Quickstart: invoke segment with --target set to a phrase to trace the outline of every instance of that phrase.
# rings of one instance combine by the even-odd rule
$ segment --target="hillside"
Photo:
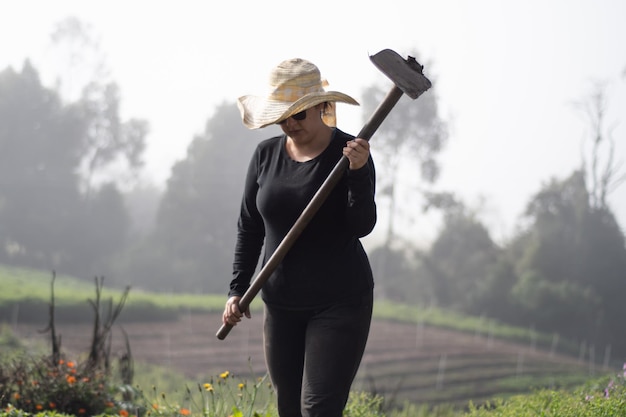
[[[468,333],[377,319],[373,321],[372,329],[366,352],[354,389],[373,392],[384,395],[387,402],[399,404],[406,400],[417,403],[431,403],[451,402],[463,407],[470,400],[480,402],[497,395],[528,391],[539,386],[569,386],[581,384],[590,374],[589,366],[574,358],[536,349],[529,345],[506,342]],[[125,323],[122,328],[129,336],[134,361],[161,365],[202,382],[226,370],[237,375],[249,375],[251,370],[257,377],[265,373],[262,351],[261,324],[262,313],[254,313],[253,318],[234,328],[225,340],[220,341],[214,336],[220,324],[220,315],[215,313],[191,313],[181,315],[180,320],[148,323]],[[92,329],[91,323],[75,324],[59,323],[56,332],[61,335],[63,350],[67,352],[85,352],[89,346]],[[12,328],[16,335],[26,340],[47,342],[49,336],[40,332],[45,326],[43,319],[41,324],[12,324]],[[121,326],[116,326],[113,333],[113,356],[118,356],[125,350]]]

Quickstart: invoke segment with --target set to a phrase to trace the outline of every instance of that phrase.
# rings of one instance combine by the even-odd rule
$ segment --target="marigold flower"
[[[15,400],[19,400],[21,396],[20,395],[20,394],[16,392],[15,394],[14,392],[14,398]]]
[[[62,359],[60,359],[58,363],[60,364],[58,365],[62,365],[66,362]]]
[[[205,390],[208,391],[212,392],[213,391],[213,387],[212,384],[208,383],[205,383],[204,386]]]
[[[120,409],[119,415],[122,417],[128,417],[129,415],[128,411],[122,409],[121,411]]]
[[[75,365],[76,364],[72,361],[68,361],[66,365],[68,366],[66,367],[73,368]]]
[[[184,416],[187,416],[191,414],[190,410],[185,408],[183,408],[180,410],[180,414]]]
[[[78,410],[78,414],[85,414],[86,412],[87,411],[83,408],[81,408]]]
[[[51,409],[55,409],[56,408],[56,404],[54,402],[50,402],[49,404],[49,408]]]
[[[152,406],[153,409],[158,410],[159,406],[157,403],[153,403]]]
[[[224,379],[228,378],[229,374],[230,375],[229,371],[226,371],[224,372],[219,375],[220,377],[220,378]]]
[[[35,406],[36,410],[42,410],[43,408],[44,407],[40,404],[38,404]]]
[[[76,378],[74,376],[70,375],[69,374],[66,378],[67,383],[70,385],[74,384],[76,382]]]
[[[108,407],[113,407],[114,405],[114,403],[110,401],[109,401],[105,403],[105,406]]]

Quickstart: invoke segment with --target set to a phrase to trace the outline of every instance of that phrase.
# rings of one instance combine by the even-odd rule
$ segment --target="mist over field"
[[[370,63],[367,54],[389,46],[420,61],[434,86],[415,101],[403,96],[372,138],[372,155],[376,164],[378,221],[374,232],[363,240],[374,270],[376,305],[412,308],[408,324],[388,316],[377,319],[359,383],[372,390],[373,379],[388,394],[414,392],[420,398],[438,399],[444,388],[462,402],[467,385],[484,386],[468,396],[481,399],[521,378],[536,376],[549,387],[549,372],[579,383],[579,377],[626,361],[625,304],[626,281],[624,133],[622,116],[626,62],[619,34],[624,34],[623,3],[608,1],[566,3],[572,19],[565,19],[554,3],[514,2],[508,7],[482,0],[471,7],[457,1],[455,14],[434,5],[421,5],[430,17],[416,26],[412,13],[397,13],[397,7],[417,7],[411,2],[392,2],[375,13],[359,6],[369,23],[400,18],[376,31],[337,29],[332,48],[321,47],[318,34],[278,48],[274,38],[253,51],[222,33],[206,35],[205,9],[169,11],[179,31],[166,31],[133,5],[123,14],[116,6],[72,5],[50,11],[57,19],[40,21],[32,17],[24,27],[45,27],[46,53],[26,42],[26,34],[9,23],[6,16],[31,16],[20,7],[0,17],[0,230],[0,265],[23,282],[0,290],[0,319],[35,339],[35,325],[46,324],[46,296],[30,301],[44,312],[39,323],[27,322],[25,302],[36,290],[24,284],[36,279],[20,275],[21,268],[78,279],[67,286],[59,285],[59,300],[71,292],[92,294],[94,277],[103,277],[106,289],[154,295],[155,301],[187,295],[220,304],[227,298],[242,188],[250,156],[259,141],[282,132],[276,125],[259,131],[245,129],[235,102],[236,95],[262,89],[268,69],[287,56],[304,54],[316,61],[334,88],[358,96],[360,107],[338,106],[340,129],[356,134],[391,89],[390,81]],[[163,314],[161,327],[137,320],[129,334],[138,359],[175,366],[192,376],[196,364],[209,374],[224,367],[243,371],[247,354],[255,356],[255,369],[262,373],[258,322],[245,323],[226,344],[213,339],[220,320],[190,305],[186,311],[149,306],[147,315]],[[486,327],[461,335],[442,325],[423,323],[424,311],[450,311],[457,321],[477,320]],[[89,322],[60,322],[68,348],[83,349]],[[490,328],[502,325],[543,337],[542,344],[494,339]],[[258,44],[277,29],[257,27]],[[211,48],[206,40],[219,38],[228,45]],[[227,22],[235,4],[228,4],[222,16]],[[153,6],[162,17],[169,10]],[[214,355],[233,361],[213,362]],[[346,12],[343,2],[333,13]],[[47,279],[37,287],[49,290]],[[407,26],[418,32],[407,37]]]

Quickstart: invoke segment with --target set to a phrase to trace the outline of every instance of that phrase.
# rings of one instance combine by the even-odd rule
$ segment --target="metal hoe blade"
[[[431,87],[431,83],[423,74],[423,66],[418,63],[414,57],[409,56],[407,60],[403,59],[399,54],[389,49],[385,49],[371,56],[370,59],[378,69],[394,82],[397,87],[401,89],[403,93],[413,99],[417,98]]]

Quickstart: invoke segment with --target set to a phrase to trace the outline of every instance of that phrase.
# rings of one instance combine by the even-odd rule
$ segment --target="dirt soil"
[[[433,397],[441,387],[442,361],[451,376],[457,367],[462,379],[477,378],[477,372],[485,372],[490,367],[496,369],[493,378],[509,377],[520,373],[520,360],[527,369],[534,363],[581,368],[577,358],[564,357],[535,349],[531,346],[493,340],[484,335],[477,335],[410,324],[374,320],[370,336],[357,381],[361,389],[370,390],[372,381],[377,381],[379,393],[390,392],[404,383],[407,398],[414,397],[419,390],[431,390],[426,395]],[[262,313],[258,312],[232,329],[225,340],[219,340],[215,335],[221,323],[219,314],[189,314],[181,316],[178,321],[146,323],[126,323],[114,326],[112,338],[112,357],[118,357],[126,350],[122,329],[128,334],[133,357],[136,362],[145,362],[171,368],[192,378],[214,376],[226,371],[239,376],[255,375],[262,376],[266,373],[262,348]],[[92,324],[57,324],[57,334],[61,336],[62,350],[67,353],[87,353],[90,346],[93,328]],[[22,338],[44,342],[49,341],[50,335],[39,332],[44,326],[30,325],[13,325],[14,334]],[[448,378],[445,382],[451,387],[454,382]],[[417,381],[412,383],[410,374]]]

